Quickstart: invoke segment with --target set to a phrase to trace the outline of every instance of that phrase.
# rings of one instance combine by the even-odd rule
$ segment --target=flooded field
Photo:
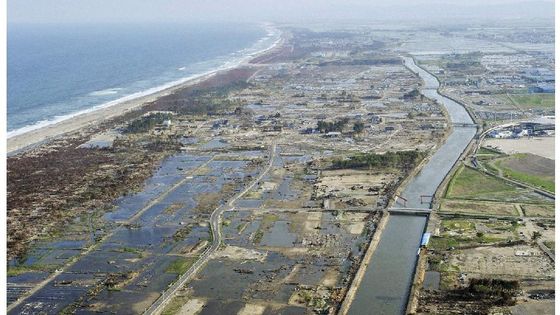
[[[274,157],[273,166],[273,170],[265,175],[258,185],[237,201],[235,205],[238,208],[257,208],[262,207],[292,208],[296,209],[306,207],[316,206],[316,204],[310,200],[312,193],[312,184],[316,179],[316,172],[305,167],[305,163],[309,162],[312,157],[308,154],[283,152],[289,149],[280,147],[278,154]]]
[[[320,312],[331,312],[336,310],[344,295],[344,291],[370,237],[375,230],[377,214],[372,213],[317,211],[265,211],[256,209],[225,212],[223,231],[225,240],[222,248],[216,253],[196,279],[183,289],[167,308],[167,313],[174,313],[187,301],[199,301],[200,314],[236,314],[244,308],[251,308],[250,314],[306,314],[311,311]]]
[[[54,313],[65,311],[81,313],[100,312],[141,313],[176,279],[208,244],[211,236],[208,220],[209,214],[235,193],[241,190],[245,182],[257,174],[259,167],[258,159],[262,157],[262,152],[248,152],[247,157],[241,152],[236,152],[236,158],[211,155],[193,155],[185,153],[167,158],[161,165],[154,176],[147,181],[142,191],[119,199],[114,203],[114,209],[104,214],[97,212],[88,218],[80,218],[71,224],[63,235],[53,236],[51,240],[40,241],[24,260],[11,262],[16,272],[8,278],[8,301],[14,301],[32,286],[44,280],[49,280],[22,303],[9,311],[13,314]],[[66,265],[65,271],[59,271]]]

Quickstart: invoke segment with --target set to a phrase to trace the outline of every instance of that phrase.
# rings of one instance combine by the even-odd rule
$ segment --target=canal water
[[[380,241],[367,268],[349,311],[350,315],[375,314],[391,315],[405,313],[411,284],[417,260],[417,255],[421,240],[427,221],[426,216],[391,214],[381,236]],[[407,199],[407,208],[422,208],[429,209],[430,204],[421,202],[420,195],[433,195],[439,185],[475,135],[477,130],[473,125],[468,127],[455,127],[445,142],[431,158],[421,171],[415,176],[405,188],[401,196]],[[424,80],[424,86],[421,92],[426,97],[434,99],[445,106],[448,112],[451,122],[455,124],[473,124],[471,117],[463,106],[437,92],[439,85],[437,78],[416,65],[412,58],[406,57],[403,62],[412,71],[418,74]],[[404,207],[396,203],[394,207]]]

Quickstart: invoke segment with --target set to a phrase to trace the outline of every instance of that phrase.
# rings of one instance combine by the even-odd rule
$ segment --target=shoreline
[[[90,127],[112,118],[121,116],[131,111],[141,108],[146,104],[185,88],[204,82],[221,73],[244,67],[254,67],[259,65],[250,62],[281,46],[284,41],[284,35],[280,30],[269,24],[264,26],[265,30],[272,28],[279,33],[278,38],[268,47],[245,56],[231,65],[226,64],[222,66],[200,74],[196,74],[186,78],[158,87],[154,87],[155,91],[147,94],[140,92],[126,96],[116,100],[110,101],[76,113],[63,116],[64,119],[17,134],[7,137],[7,142],[6,147],[8,156],[12,156],[26,151],[68,133],[76,131],[86,127]],[[140,93],[144,95],[133,96]]]

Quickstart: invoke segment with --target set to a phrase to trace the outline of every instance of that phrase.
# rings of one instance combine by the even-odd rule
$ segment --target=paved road
[[[229,200],[228,203],[215,209],[211,215],[210,220],[212,235],[212,245],[204,251],[196,262],[172,285],[143,313],[146,314],[157,314],[161,313],[167,304],[173,297],[177,291],[191,279],[208,261],[213,253],[217,251],[222,243],[221,222],[221,217],[225,210],[233,210],[233,204],[250,190],[269,172],[273,165],[274,159],[276,155],[276,144],[273,144],[270,150],[269,161],[267,167],[242,191]]]

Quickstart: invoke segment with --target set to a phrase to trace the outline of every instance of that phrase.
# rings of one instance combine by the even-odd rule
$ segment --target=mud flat
[[[535,137],[531,138],[511,139],[484,139],[484,145],[487,146],[494,147],[507,154],[524,153],[530,153],[554,160],[555,158],[554,149],[555,141],[555,137]]]

